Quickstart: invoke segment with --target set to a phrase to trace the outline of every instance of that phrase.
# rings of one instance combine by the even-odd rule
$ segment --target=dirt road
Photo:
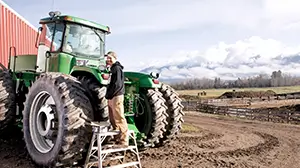
[[[188,113],[185,117],[185,124],[184,129],[179,138],[161,148],[151,149],[140,153],[143,167],[149,168],[177,167],[250,167],[293,168],[300,167],[300,133],[300,126],[262,122],[232,119],[196,113]],[[14,140],[15,136],[0,138],[0,162],[1,168],[15,167],[18,168],[25,168],[34,167],[29,158],[26,152],[25,147],[22,141]]]
[[[197,113],[190,113],[185,116],[185,121],[191,131],[184,131],[177,140],[168,145],[159,149],[152,149],[142,153],[142,159],[144,167],[244,167],[259,167],[282,168],[293,168],[300,167],[300,138],[300,126],[289,125],[269,123],[256,122],[218,117],[210,115],[205,115]]]

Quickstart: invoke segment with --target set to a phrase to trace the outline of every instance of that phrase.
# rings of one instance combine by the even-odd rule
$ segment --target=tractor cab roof
[[[43,24],[56,21],[64,21],[71,22],[75,23],[80,24],[91,27],[98,29],[100,29],[108,33],[110,33],[110,29],[109,26],[105,26],[92,21],[91,21],[77,17],[68,15],[58,15],[60,16],[55,16],[51,17],[43,18],[40,20],[40,24]]]

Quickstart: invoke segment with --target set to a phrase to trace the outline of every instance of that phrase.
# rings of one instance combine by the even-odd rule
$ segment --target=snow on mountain
[[[162,63],[155,66],[151,66],[141,70],[141,72],[149,73],[152,72],[156,72],[160,73],[161,78],[167,80],[172,80],[192,78],[200,78],[205,77],[209,78],[220,77],[223,79],[235,79],[239,77],[245,77],[263,73],[270,74],[275,70],[281,70],[285,73],[288,73],[294,75],[300,75],[300,51],[300,46],[294,47],[289,47],[276,40],[270,39],[264,39],[254,36],[247,39],[242,40],[232,44],[225,44],[223,41],[216,46],[213,46],[202,52],[197,51],[181,53],[171,57],[170,61],[164,64]]]

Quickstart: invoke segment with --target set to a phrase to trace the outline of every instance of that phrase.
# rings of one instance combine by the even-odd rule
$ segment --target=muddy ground
[[[294,125],[270,123],[245,120],[221,117],[197,113],[190,112],[185,115],[185,121],[184,130],[178,138],[169,144],[157,149],[151,149],[140,153],[141,160],[143,166],[148,168],[153,167],[212,167],[259,167],[282,168],[293,168],[300,167],[300,126]],[[25,147],[23,142],[15,139],[15,136],[2,138],[0,141],[0,162],[1,168],[25,168],[34,167],[29,158],[26,152]]]

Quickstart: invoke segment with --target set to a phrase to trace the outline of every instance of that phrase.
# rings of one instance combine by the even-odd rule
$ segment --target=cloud
[[[293,75],[300,75],[300,72],[296,69],[300,67],[300,45],[293,48],[273,39],[265,39],[255,36],[246,39],[237,41],[236,43],[228,44],[221,42],[217,46],[213,46],[202,52],[192,52],[192,57],[186,56],[188,52],[184,53],[181,55],[176,55],[177,58],[186,58],[186,60],[178,61],[175,63],[170,63],[158,66],[154,66],[143,70],[145,72],[155,71],[161,73],[162,78],[174,78],[176,75],[179,79],[199,77],[198,78],[206,77],[210,78],[219,77],[228,79],[255,75],[256,74],[270,74],[275,70],[281,70],[285,73],[289,73]]]
[[[191,0],[187,1],[177,0],[148,0],[144,1],[132,0],[123,1],[115,0],[107,1],[85,0],[84,4],[80,3],[75,3],[70,0],[59,1],[55,0],[54,9],[60,11],[64,14],[69,14],[81,17],[111,26],[112,34],[107,38],[108,42],[107,48],[117,51],[122,58],[122,61],[128,70],[135,70],[147,66],[158,66],[171,65],[175,67],[180,64],[185,65],[190,65],[189,69],[195,65],[199,65],[205,69],[193,70],[193,74],[200,75],[205,74],[216,75],[214,69],[218,67],[227,72],[227,68],[237,67],[237,63],[243,62],[247,63],[252,72],[251,65],[262,66],[275,56],[284,53],[288,55],[295,53],[299,48],[294,46],[288,47],[285,45],[298,43],[299,39],[296,35],[300,26],[300,11],[298,8],[300,1],[296,0],[230,0],[226,1],[214,0]],[[43,17],[47,16],[52,7],[52,1],[46,1],[42,3],[37,0],[29,0],[25,2],[17,0],[4,0],[11,6],[33,24],[38,26],[38,20]],[[250,36],[254,37],[244,40],[239,40]],[[212,44],[216,44],[216,46],[206,47]],[[261,71],[267,71],[267,69],[261,69]],[[249,70],[244,67],[244,71]],[[256,58],[257,54],[261,56]],[[166,74],[171,72],[166,71]]]
[[[218,26],[216,25],[235,26],[241,28],[246,28],[252,30],[258,30],[262,29],[267,31],[284,30],[297,27],[300,21],[300,12],[298,8],[300,1],[296,0],[288,0],[284,1],[280,0],[254,0],[250,1],[246,0],[231,0],[227,1],[211,0],[191,0],[187,1],[177,0],[150,0],[146,1],[141,1],[128,6],[111,9],[103,10],[104,15],[111,14],[109,23],[113,26],[113,29],[116,34],[139,33],[152,33],[174,31],[187,29],[193,27],[198,27],[211,25]]]
[[[145,1],[131,0],[125,2],[121,2],[116,0],[108,1],[104,1],[86,0],[84,6],[80,3],[74,3],[70,0],[65,0],[61,2],[55,1],[54,9],[68,14],[75,15],[96,21],[111,26],[112,30],[116,35],[132,33],[153,33],[173,31],[187,29],[193,27],[199,27],[212,25],[216,26],[220,25],[231,26],[253,30],[271,30],[271,31],[297,28],[300,24],[300,11],[298,8],[300,1],[296,0],[232,0],[225,1],[215,0],[191,0],[187,1],[177,0],[149,0]],[[41,3],[36,0],[32,0],[22,4],[17,0],[4,1],[17,9],[20,13],[30,20],[36,23],[40,17],[46,16],[52,8],[52,1]]]
[[[227,64],[250,63],[254,61],[257,63],[267,63],[272,58],[280,55],[285,56],[286,56],[297,53],[297,51],[300,51],[300,46],[295,48],[289,47],[285,45],[278,41],[271,39],[263,39],[257,36],[253,36],[248,39],[242,40],[240,40],[233,44],[228,44],[230,45],[223,44],[221,50],[222,53],[220,55],[216,55],[216,57],[221,58],[220,60]],[[259,56],[256,58],[254,57]],[[224,52],[227,51],[226,53]]]
[[[173,31],[191,28],[192,27],[210,24],[223,24],[228,25],[252,27],[256,27],[259,23],[259,19],[263,11],[262,10],[256,1],[238,0],[221,1],[217,0],[191,0],[187,1],[177,0],[167,0],[127,1],[127,3],[116,1],[111,1],[103,2],[92,0],[86,0],[84,6],[80,3],[74,3],[70,0],[66,0],[59,3],[55,1],[54,9],[67,14],[75,15],[96,21],[111,26],[112,31],[116,34],[141,33],[152,33]],[[52,2],[42,3],[32,0],[20,7],[17,0],[7,1],[7,3],[16,7],[28,19],[35,22],[41,17],[46,16],[52,8]]]
[[[300,10],[299,12],[300,1],[298,0],[264,0],[263,3],[265,13],[264,17],[270,21],[270,26],[277,28],[288,29],[294,27],[296,22],[299,26],[300,16]]]
[[[158,0],[152,0],[148,1],[144,1],[136,4],[136,5],[125,8],[121,8],[112,10],[115,18],[114,28],[116,33],[121,33],[158,32],[179,30],[201,25],[206,24],[226,24],[238,26],[256,27],[259,18],[262,11],[258,8],[257,3],[252,3],[251,1],[231,0],[230,3],[224,1],[212,0],[191,0],[187,1],[175,0],[166,0],[162,1]]]

